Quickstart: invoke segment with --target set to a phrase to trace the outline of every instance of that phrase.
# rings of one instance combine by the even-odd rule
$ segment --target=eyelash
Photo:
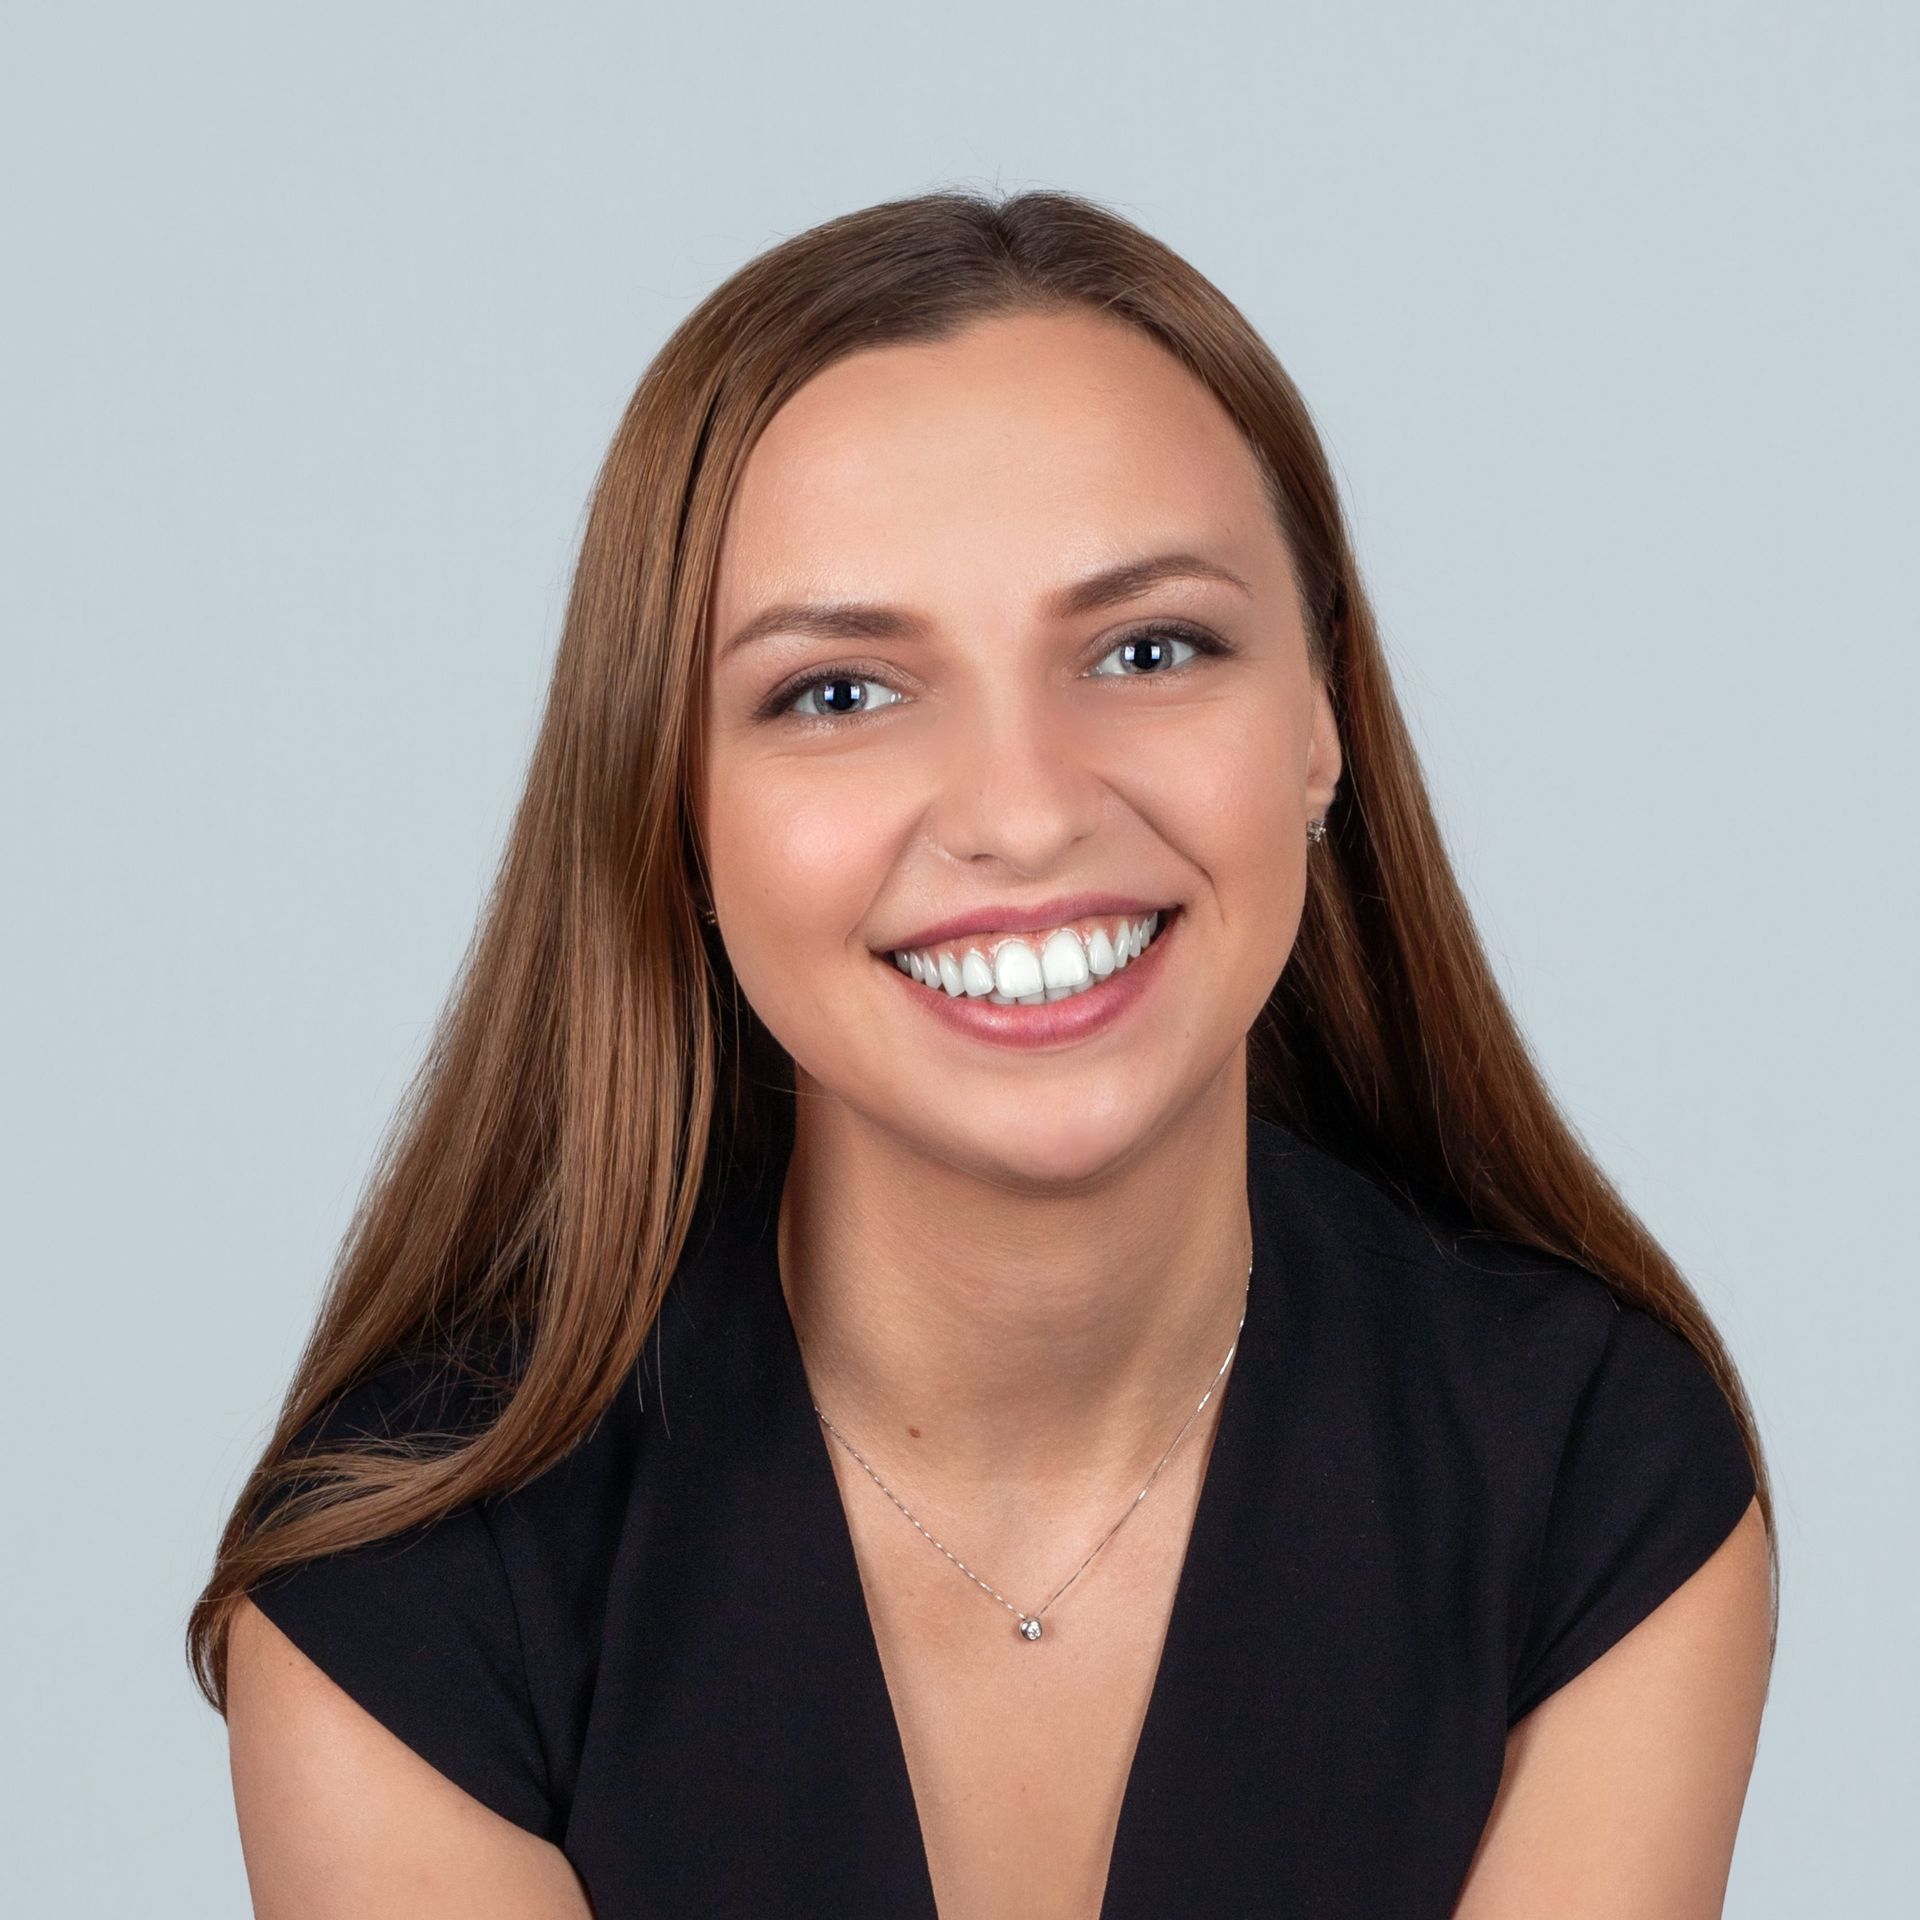
[[[790,710],[802,696],[818,687],[840,681],[887,683],[884,675],[849,664],[815,670],[773,692],[755,713],[758,720],[789,719],[803,726],[832,728],[871,717],[884,708],[845,714],[794,714]],[[1205,629],[1178,622],[1163,622],[1126,634],[1109,647],[1101,660],[1133,642],[1155,639],[1172,639],[1187,642],[1202,657],[1223,657],[1236,651],[1229,643]],[[1165,679],[1183,673],[1197,662],[1187,661],[1152,673],[1105,675],[1101,678]]]

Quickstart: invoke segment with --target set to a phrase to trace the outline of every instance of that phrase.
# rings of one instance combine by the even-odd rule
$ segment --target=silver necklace
[[[1028,1642],[1038,1642],[1042,1633],[1041,1616],[1085,1570],[1135,1512],[1195,1420],[1211,1398],[1237,1351],[1250,1297],[1253,1260],[1249,1260],[1247,1290],[1234,1340],[1207,1390],[1126,1510],[1068,1579],[1031,1614],[1026,1613],[973,1572],[925,1528],[817,1404],[813,1409],[830,1431],[923,1536],[972,1581],[1016,1616],[1018,1633]]]

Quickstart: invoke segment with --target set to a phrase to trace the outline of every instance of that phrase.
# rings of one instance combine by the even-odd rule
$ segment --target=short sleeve
[[[473,1503],[406,1533],[270,1574],[249,1596],[294,1644],[374,1717],[454,1783],[509,1821],[557,1842],[558,1824],[506,1570],[482,1503]],[[432,1404],[417,1391],[418,1375],[397,1365],[354,1390],[296,1440],[302,1450],[314,1438],[331,1445],[356,1434],[390,1436]]]
[[[1622,1307],[1611,1317],[1606,1348],[1575,1409],[1552,1492],[1509,1698],[1509,1726],[1592,1663],[1682,1585],[1727,1539],[1753,1499],[1756,1483],[1739,1424],[1724,1393],[1692,1345],[1640,1308]]]

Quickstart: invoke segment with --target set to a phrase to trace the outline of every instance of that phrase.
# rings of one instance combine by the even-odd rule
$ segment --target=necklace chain
[[[970,1580],[1015,1615],[1021,1636],[1031,1642],[1041,1638],[1041,1617],[1080,1576],[1138,1508],[1197,1417],[1206,1406],[1234,1358],[1245,1322],[1251,1287],[1253,1261],[1249,1261],[1247,1290],[1234,1340],[1208,1388],[1126,1510],[1069,1577],[1029,1615],[966,1566],[918,1520],[816,1402],[813,1409],[826,1427],[916,1528],[935,1547]]]

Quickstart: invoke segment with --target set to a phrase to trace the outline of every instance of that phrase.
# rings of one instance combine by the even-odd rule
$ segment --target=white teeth
[[[1069,929],[1061,928],[1048,938],[1040,957],[1041,974],[1047,989],[1068,989],[1085,985],[1091,976],[1085,951],[1078,936]]]
[[[1041,1004],[1087,991],[1134,960],[1159,930],[1161,916],[1156,912],[1137,921],[1095,925],[1084,944],[1072,927],[1056,928],[1037,955],[1026,937],[1002,938],[991,958],[979,949],[894,952],[893,963],[920,984],[953,997],[988,998],[993,1004]]]
[[[1040,962],[1033,950],[1024,940],[1014,939],[1002,943],[994,958],[995,987],[999,993],[1011,999],[1044,991],[1044,981]]]

